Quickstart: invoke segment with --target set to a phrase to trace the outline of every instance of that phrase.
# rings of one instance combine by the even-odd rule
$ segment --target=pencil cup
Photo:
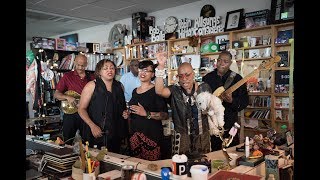
[[[83,180],[96,180],[96,177],[94,172],[92,173],[83,173]]]

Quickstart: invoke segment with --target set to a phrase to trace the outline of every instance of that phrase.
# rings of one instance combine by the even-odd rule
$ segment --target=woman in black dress
[[[129,103],[130,110],[125,110],[123,113],[123,117],[126,119],[130,118],[130,122],[131,130],[132,134],[130,138],[130,145],[133,156],[139,158],[153,161],[161,159],[161,144],[164,137],[163,133],[163,129],[161,120],[168,119],[168,115],[167,106],[165,99],[159,96],[155,92],[155,88],[153,83],[151,82],[154,77],[155,67],[152,61],[147,60],[139,63],[139,78],[141,82],[141,86],[133,90],[131,99]]]

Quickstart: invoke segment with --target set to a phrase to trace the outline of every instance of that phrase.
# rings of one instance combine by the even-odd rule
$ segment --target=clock
[[[116,51],[114,58],[115,56],[115,63],[118,68],[123,62],[123,55],[119,50],[117,53]]]
[[[176,29],[178,25],[177,19],[173,16],[168,17],[165,21],[165,23],[164,28],[166,33],[173,33]]]
[[[208,4],[206,5],[204,5],[201,10],[200,16],[204,17],[205,18],[211,17],[215,17],[215,9],[212,5]]]
[[[53,79],[54,75],[53,71],[49,69],[45,69],[47,70],[43,71],[42,75],[43,79],[45,79],[47,81],[51,81]]]

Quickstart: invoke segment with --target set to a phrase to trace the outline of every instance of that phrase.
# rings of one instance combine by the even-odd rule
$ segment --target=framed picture
[[[293,136],[291,131],[288,131],[285,133],[286,135],[287,146],[289,146],[293,144],[294,143]]]
[[[236,10],[227,12],[225,24],[225,31],[229,31],[234,30],[241,29],[243,24],[243,15],[244,9],[240,9]]]
[[[251,28],[256,27],[269,25],[269,11],[268,9],[264,9],[264,10],[255,11],[253,12],[245,13],[244,18],[245,16],[245,28]]]
[[[294,0],[271,0],[271,13],[270,15],[271,23],[274,24],[289,22],[294,20]]]
[[[56,50],[65,50],[66,40],[64,39],[56,39]]]

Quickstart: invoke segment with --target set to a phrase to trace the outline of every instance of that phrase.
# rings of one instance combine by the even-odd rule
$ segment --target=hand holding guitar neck
[[[220,97],[223,101],[230,103],[232,103],[233,100],[232,95],[233,94],[223,93],[222,93]]]

